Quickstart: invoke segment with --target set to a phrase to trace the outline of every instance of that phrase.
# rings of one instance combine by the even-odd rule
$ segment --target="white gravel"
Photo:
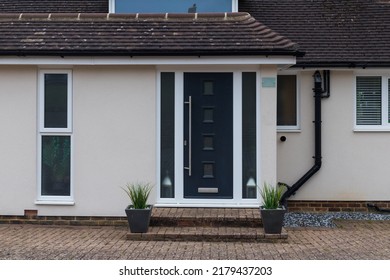
[[[350,212],[345,212],[323,213],[296,213],[292,212],[290,213],[286,213],[284,219],[284,226],[287,227],[335,227],[333,220],[337,219],[354,220],[390,220],[390,213],[372,213]]]

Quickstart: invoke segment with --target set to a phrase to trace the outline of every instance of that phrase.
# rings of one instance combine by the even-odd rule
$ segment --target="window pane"
[[[214,178],[214,162],[204,162],[203,165],[203,178]]]
[[[356,108],[356,125],[381,125],[381,116],[382,112],[381,107],[381,100],[382,92],[381,81],[381,77],[357,77]]]
[[[42,178],[41,195],[56,196],[70,196],[70,159],[71,149],[70,136],[42,136]]]
[[[296,80],[296,75],[279,75],[277,78],[277,126],[297,126],[297,103]]]
[[[203,150],[214,150],[214,135],[203,135]]]
[[[144,0],[140,1],[130,0],[115,0],[115,12],[118,13],[191,13],[214,12],[232,12],[232,0]]]
[[[243,198],[256,198],[257,191],[256,182],[256,169],[257,171],[256,162],[256,73],[252,72],[242,73],[242,124],[243,158]]]
[[[204,81],[203,84],[203,95],[214,95],[214,81]]]
[[[160,169],[161,177],[161,198],[174,198],[174,116],[174,104],[175,100],[174,93],[174,73],[161,73],[161,171]]]
[[[206,123],[213,123],[214,121],[214,108],[203,108],[203,122]]]
[[[44,128],[67,128],[68,98],[68,94],[67,81],[68,79],[67,74],[45,74],[44,79]]]

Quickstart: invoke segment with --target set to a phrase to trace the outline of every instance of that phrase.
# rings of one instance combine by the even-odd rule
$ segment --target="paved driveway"
[[[306,260],[319,259],[375,259],[390,260],[390,221],[340,221],[337,228],[287,228],[289,236],[288,243],[209,242],[129,241],[125,239],[127,229],[123,227],[81,227],[59,226],[13,225],[0,225],[0,259],[47,259],[51,260],[62,259],[70,260],[75,259],[99,260],[118,259],[223,259],[302,259]]]

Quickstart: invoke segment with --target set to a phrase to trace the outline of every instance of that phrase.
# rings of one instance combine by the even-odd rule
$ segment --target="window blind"
[[[372,76],[368,77],[357,77],[356,108],[356,125],[381,125],[381,118],[382,110],[381,106],[382,100],[382,96],[381,77]]]

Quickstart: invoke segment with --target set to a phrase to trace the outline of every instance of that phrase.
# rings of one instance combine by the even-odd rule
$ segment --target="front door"
[[[184,121],[184,198],[225,199],[233,198],[233,73],[184,73],[184,96],[185,100]]]

